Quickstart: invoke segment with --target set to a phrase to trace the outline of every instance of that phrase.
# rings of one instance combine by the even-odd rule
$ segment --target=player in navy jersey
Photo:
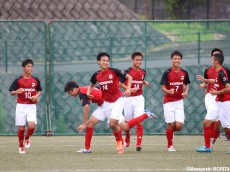
[[[230,136],[230,88],[229,69],[226,68],[222,66],[224,61],[224,55],[220,53],[218,53],[213,55],[212,62],[213,67],[214,67],[218,74],[217,78],[217,82],[215,79],[213,82],[213,83],[217,83],[219,86],[218,85],[217,89],[211,89],[210,93],[214,95],[217,95],[216,99],[218,112],[222,127],[229,138]],[[226,153],[230,154],[230,151],[226,152]]]
[[[30,136],[34,133],[35,127],[37,123],[36,105],[38,97],[40,96],[42,92],[42,88],[39,79],[33,76],[32,77],[32,73],[34,65],[33,61],[31,59],[27,59],[22,62],[22,68],[24,72],[23,75],[15,79],[9,89],[10,92],[12,96],[17,95],[17,99],[15,123],[18,128],[19,153],[25,153],[25,148],[29,148],[31,144],[30,143]],[[26,127],[26,121],[28,124],[28,128],[26,136],[24,138],[24,134]],[[24,146],[24,141],[25,139],[25,144]]]
[[[217,79],[217,72],[213,66],[207,68],[204,73],[204,77],[200,76],[202,75],[197,75],[196,78],[204,82],[203,84],[200,84],[200,88],[206,88],[205,91],[205,104],[207,112],[207,113],[203,122],[204,138],[205,144],[206,145],[196,149],[197,152],[212,152],[212,145],[213,145],[220,134],[220,124],[217,106],[216,103],[216,95],[213,95],[209,92],[213,89],[218,89],[216,88],[220,86],[216,83],[212,83]],[[211,52],[211,56],[213,59],[213,55],[219,53],[223,54],[222,50],[218,49],[219,48],[214,48]]]
[[[172,64],[171,68],[165,71],[160,82],[162,90],[165,94],[163,102],[163,107],[164,111],[165,121],[168,125],[168,128],[166,129],[166,133],[168,144],[168,151],[172,152],[177,150],[173,147],[173,139],[174,133],[175,131],[179,131],[182,129],[184,122],[185,117],[184,114],[184,107],[183,98],[186,98],[188,93],[190,80],[189,81],[189,76],[186,70],[180,68],[180,64],[182,59],[182,53],[176,50],[171,53],[171,58]]]
[[[122,114],[123,109],[124,105],[124,100],[122,96],[130,96],[131,92],[131,88],[132,78],[129,74],[125,73],[125,72],[115,68],[110,68],[109,65],[110,58],[109,54],[105,52],[100,52],[97,57],[97,61],[100,67],[100,70],[96,72],[92,75],[91,80],[90,79],[91,84],[87,92],[87,96],[90,98],[92,97],[91,92],[94,87],[95,83],[99,83],[102,92],[102,96],[104,99],[105,112],[104,112],[109,119],[109,124],[113,131],[116,141],[116,148],[119,154],[124,152],[124,142],[123,142],[121,129],[125,131],[126,131],[133,127],[145,119],[149,117],[152,118],[154,114],[150,113],[146,113],[141,116],[138,117],[131,120],[126,123],[125,120],[124,116]],[[122,95],[119,84],[120,78],[126,78],[127,80],[127,84],[126,89]]]
[[[133,66],[124,71],[129,74],[133,79],[131,87],[131,96],[127,97],[125,97],[124,112],[125,117],[126,121],[128,121],[136,117],[137,117],[141,116],[144,112],[144,106],[145,102],[144,98],[142,94],[143,93],[142,86],[144,85],[149,88],[149,82],[145,81],[146,71],[143,69],[141,69],[141,66],[143,58],[143,54],[140,52],[135,52],[131,55]],[[140,123],[136,126],[136,149],[137,151],[141,151],[141,146],[144,129],[143,125],[144,124]],[[125,131],[126,136],[125,139],[125,143],[126,147],[129,147],[130,143],[130,134],[129,129],[126,133]],[[127,81],[123,81],[122,79],[120,84],[122,88],[126,89]]]

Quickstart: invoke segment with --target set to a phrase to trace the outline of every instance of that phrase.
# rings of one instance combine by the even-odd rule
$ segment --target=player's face
[[[74,89],[67,92],[70,96],[75,97],[77,97],[79,93],[79,89],[77,88],[72,88]]]
[[[135,56],[133,60],[132,59],[133,65],[135,68],[140,68],[140,67],[142,63],[142,56]]]
[[[23,66],[23,70],[25,74],[30,75],[32,74],[33,70],[33,65],[31,64],[27,64],[24,68]]]
[[[100,60],[98,62],[99,65],[102,70],[106,70],[108,68],[109,64],[109,58],[106,56],[102,56]]]
[[[174,55],[171,60],[172,60],[172,66],[175,67],[179,67],[181,62],[181,57],[177,55]]]

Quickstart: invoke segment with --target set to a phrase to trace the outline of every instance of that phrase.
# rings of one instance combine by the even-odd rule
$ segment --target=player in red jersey
[[[86,93],[89,87],[89,86],[78,87],[80,86],[74,81],[71,81],[66,83],[64,90],[66,92],[71,96],[77,98],[75,97],[79,97],[83,107],[83,117],[82,124],[76,130],[82,133],[86,126],[85,143],[85,147],[80,149],[77,153],[91,153],[90,144],[91,146],[91,141],[93,133],[94,127],[99,121],[104,121],[107,116],[104,114],[103,113],[103,107],[104,99],[102,98],[102,94],[101,90],[97,88],[93,88],[91,95],[93,95],[93,98],[88,98]],[[96,103],[98,106],[96,110],[94,110],[94,111],[88,121],[88,118],[90,109],[89,108],[89,104],[91,103]]]
[[[220,134],[220,123],[218,113],[218,111],[215,99],[216,99],[216,95],[213,95],[209,92],[213,89],[218,89],[216,88],[220,86],[216,83],[211,83],[216,80],[217,76],[217,72],[213,66],[212,66],[208,68],[207,68],[204,73],[204,77],[200,76],[202,75],[197,75],[196,78],[204,82],[204,84],[200,84],[200,88],[206,88],[205,93],[205,104],[207,112],[207,113],[203,122],[204,138],[205,144],[205,148],[204,150],[204,146],[201,147],[196,149],[197,152],[202,152],[205,150],[205,152],[212,152],[212,145],[213,145]],[[213,59],[213,55],[219,53],[223,54],[222,50],[216,48],[211,51],[211,56]]]
[[[31,59],[27,59],[22,62],[22,68],[24,72],[23,75],[15,79],[11,86],[10,86],[9,90],[12,96],[17,95],[16,116],[15,120],[17,121],[15,123],[17,127],[18,125],[18,131],[19,149],[19,153],[25,153],[25,149],[30,147],[30,136],[34,133],[35,127],[37,123],[36,110],[36,105],[38,97],[40,96],[42,92],[42,88],[39,79],[33,76],[32,77],[32,73],[34,65],[33,61]],[[24,146],[24,134],[26,126],[26,120],[28,124],[28,128],[27,133],[25,137],[25,147]]]
[[[224,61],[224,55],[219,53],[218,54],[214,54],[212,60],[212,64],[215,69],[218,73],[217,81],[213,81],[215,82],[220,86],[216,88],[218,89],[217,90],[213,89],[211,89],[210,93],[214,95],[217,95],[216,99],[217,103],[218,112],[222,127],[230,139],[230,77],[230,70],[222,66]],[[230,154],[230,151],[226,152],[226,153]]]
[[[161,88],[162,90],[165,94],[163,102],[165,121],[168,125],[168,128],[166,129],[166,133],[168,144],[168,151],[176,151],[174,147],[173,146],[173,136],[175,131],[179,131],[182,129],[184,122],[185,117],[184,114],[184,107],[183,98],[186,98],[188,93],[190,80],[189,81],[189,76],[186,70],[180,68],[180,64],[182,59],[182,53],[176,50],[171,53],[171,58],[172,64],[171,68],[165,71],[162,77],[160,84],[162,85]]]
[[[87,97],[92,98],[91,92],[93,89],[95,84],[98,82],[100,86],[102,92],[102,96],[105,100],[104,105],[105,110],[104,112],[109,119],[109,124],[113,131],[116,141],[116,148],[119,154],[124,152],[124,144],[123,142],[121,129],[125,131],[126,131],[133,127],[145,119],[149,117],[152,118],[154,114],[150,113],[146,113],[142,115],[127,122],[125,122],[125,119],[122,113],[124,105],[124,101],[122,92],[120,90],[119,82],[120,78],[126,78],[127,80],[127,86],[125,91],[124,92],[124,96],[129,96],[131,93],[131,88],[130,90],[132,79],[132,77],[124,72],[118,69],[114,68],[110,68],[109,65],[110,58],[109,54],[105,52],[100,52],[97,57],[97,61],[100,67],[100,70],[94,73],[91,78],[91,84],[87,92]]]
[[[142,86],[143,85],[144,85],[149,88],[149,84],[148,82],[143,79],[145,79],[146,71],[142,69],[141,70],[141,66],[143,58],[143,54],[140,52],[135,52],[131,55],[133,66],[124,71],[129,74],[133,79],[131,87],[131,96],[127,97],[125,97],[124,112],[126,121],[128,121],[136,117],[137,117],[141,116],[144,112],[144,108],[145,100],[142,94],[143,93]],[[141,146],[144,129],[142,123],[139,123],[136,127],[136,138],[137,136],[136,145],[136,149],[137,151],[141,151]],[[125,143],[126,147],[129,147],[130,143],[130,133],[128,129],[128,131],[124,133],[126,134]],[[126,89],[127,81],[121,81],[120,85],[121,85],[122,88]]]

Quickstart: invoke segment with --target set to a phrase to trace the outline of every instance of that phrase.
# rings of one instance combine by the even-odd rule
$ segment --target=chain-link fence
[[[229,55],[230,54],[229,21],[139,21],[53,21],[46,25],[42,22],[0,22],[1,26],[0,31],[1,84],[0,105],[0,134],[10,134],[15,133],[14,121],[15,107],[15,99],[9,95],[8,89],[13,79],[22,73],[21,68],[21,61],[27,57],[32,58],[35,62],[35,74],[42,82],[44,92],[38,104],[38,124],[37,133],[43,133],[47,130],[51,130],[57,134],[74,134],[76,126],[80,125],[83,111],[79,99],[75,99],[64,93],[64,86],[67,81],[74,80],[78,82],[80,86],[89,85],[89,81],[92,74],[99,69],[96,60],[96,55],[102,51],[107,51],[111,56],[111,66],[116,68],[125,69],[131,66],[130,54],[134,51],[142,51],[144,54],[144,60],[142,66],[147,72],[146,80],[150,82],[150,88],[145,88],[144,94],[146,102],[146,108],[156,113],[159,118],[156,121],[148,120],[144,122],[145,130],[145,134],[163,134],[165,131],[165,124],[163,114],[163,107],[162,103],[163,95],[159,83],[163,72],[171,65],[170,56],[171,52],[176,49],[180,50],[183,54],[182,67],[188,70],[191,82],[190,86],[189,95],[185,102],[185,109],[186,117],[185,126],[181,133],[186,134],[198,134],[202,133],[202,122],[206,112],[203,100],[203,91],[198,88],[199,83],[195,78],[195,74],[203,74],[204,68],[210,65],[210,52],[212,48],[219,47],[224,51],[225,57],[225,64],[230,64]],[[106,121],[98,124],[95,129],[95,133],[102,134],[106,134],[111,133]],[[97,107],[92,103],[90,112]],[[46,68],[48,67],[49,71],[46,75]],[[46,52],[48,57],[45,63]],[[49,82],[45,82],[47,77]]]

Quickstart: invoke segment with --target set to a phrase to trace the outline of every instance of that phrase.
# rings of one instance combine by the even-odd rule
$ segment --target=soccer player
[[[148,117],[151,118],[153,117],[153,114],[150,112],[144,114],[127,122],[126,123],[124,117],[122,114],[123,109],[124,105],[124,100],[122,96],[129,96],[131,93],[131,89],[132,77],[128,74],[118,69],[109,67],[110,56],[107,52],[102,52],[97,55],[97,62],[100,66],[100,70],[94,73],[91,78],[90,82],[91,82],[90,86],[87,92],[87,97],[92,98],[91,92],[98,81],[99,84],[102,92],[102,96],[105,100],[104,105],[106,115],[109,117],[109,124],[113,131],[116,141],[116,148],[119,154],[124,152],[124,142],[123,142],[121,129],[125,131],[127,131]],[[127,85],[123,95],[120,89],[119,82],[120,78],[126,78],[127,80]]]
[[[211,89],[210,93],[214,95],[217,95],[216,99],[217,103],[218,112],[222,127],[229,138],[230,136],[230,78],[229,80],[230,74],[229,69],[226,68],[222,66],[224,61],[224,55],[220,53],[216,54],[214,54],[212,60],[212,64],[215,69],[218,73],[217,81],[213,80],[214,84],[215,82],[220,86],[215,90],[216,89]],[[226,153],[230,154],[230,151],[226,152]]]
[[[23,75],[15,79],[9,89],[10,92],[12,96],[17,95],[17,99],[15,123],[18,128],[19,153],[25,153],[25,148],[29,148],[30,146],[30,136],[34,133],[37,122],[36,105],[38,97],[40,96],[42,92],[42,88],[39,79],[33,76],[32,75],[34,64],[32,60],[31,59],[27,59],[22,62],[22,68],[24,72]],[[26,127],[26,121],[28,124],[28,128],[26,136],[24,138],[24,134]],[[24,144],[24,140],[25,138],[25,146]]]
[[[144,79],[146,74],[146,70],[141,69],[141,66],[143,58],[143,54],[140,52],[135,52],[131,55],[133,66],[124,71],[129,74],[133,79],[131,87],[131,96],[127,97],[125,97],[124,112],[126,121],[128,121],[134,118],[134,117],[138,117],[142,115],[144,112],[144,105],[145,101],[143,96],[142,94],[143,92],[142,87],[143,83],[147,88],[149,86],[149,82],[145,81]],[[139,123],[136,127],[136,151],[141,151],[141,146],[144,129],[142,123]],[[125,146],[129,148],[130,142],[130,133],[128,129],[128,131],[124,133],[126,134],[125,141]],[[121,81],[120,86],[125,89],[126,89],[127,81]],[[156,118],[156,116],[153,117]]]
[[[93,133],[94,127],[99,121],[104,121],[106,117],[106,116],[103,112],[103,107],[104,99],[102,98],[102,94],[101,90],[97,88],[93,88],[92,93],[91,91],[92,98],[88,98],[86,93],[89,87],[89,86],[78,87],[80,86],[74,81],[71,81],[67,82],[64,88],[64,91],[68,93],[70,96],[75,97],[75,98],[79,96],[80,102],[82,103],[83,109],[83,119],[82,124],[76,130],[82,133],[86,126],[85,143],[85,147],[80,149],[77,153],[91,153],[90,144],[91,146],[91,141]],[[90,108],[89,110],[89,105],[91,102],[94,103],[96,103],[98,106],[96,110],[94,110],[94,111],[90,117],[88,121],[88,119]]]
[[[160,84],[161,84],[161,88],[162,90],[165,94],[163,102],[163,105],[165,120],[168,126],[166,130],[166,134],[168,143],[168,151],[172,152],[177,150],[173,147],[173,142],[174,132],[179,131],[182,129],[184,122],[185,117],[184,114],[184,105],[183,98],[186,98],[188,93],[190,80],[189,81],[189,76],[186,70],[180,68],[180,64],[182,59],[182,55],[180,51],[175,50],[171,54],[171,58],[172,64],[171,68],[166,70],[163,75]]]
[[[217,77],[217,72],[213,66],[212,66],[208,68],[207,68],[204,73],[204,77],[200,76],[202,75],[197,75],[196,78],[204,82],[203,84],[200,84],[200,88],[207,88],[205,91],[205,104],[207,112],[207,113],[203,122],[204,138],[205,144],[206,145],[196,149],[197,152],[212,152],[212,145],[213,145],[220,134],[220,123],[219,118],[217,112],[218,114],[216,103],[216,95],[213,95],[210,93],[211,89],[217,89],[218,85],[217,83],[213,83],[213,81],[215,81]],[[213,59],[213,55],[219,53],[223,54],[222,50],[217,48],[214,48],[211,52],[211,56]]]

